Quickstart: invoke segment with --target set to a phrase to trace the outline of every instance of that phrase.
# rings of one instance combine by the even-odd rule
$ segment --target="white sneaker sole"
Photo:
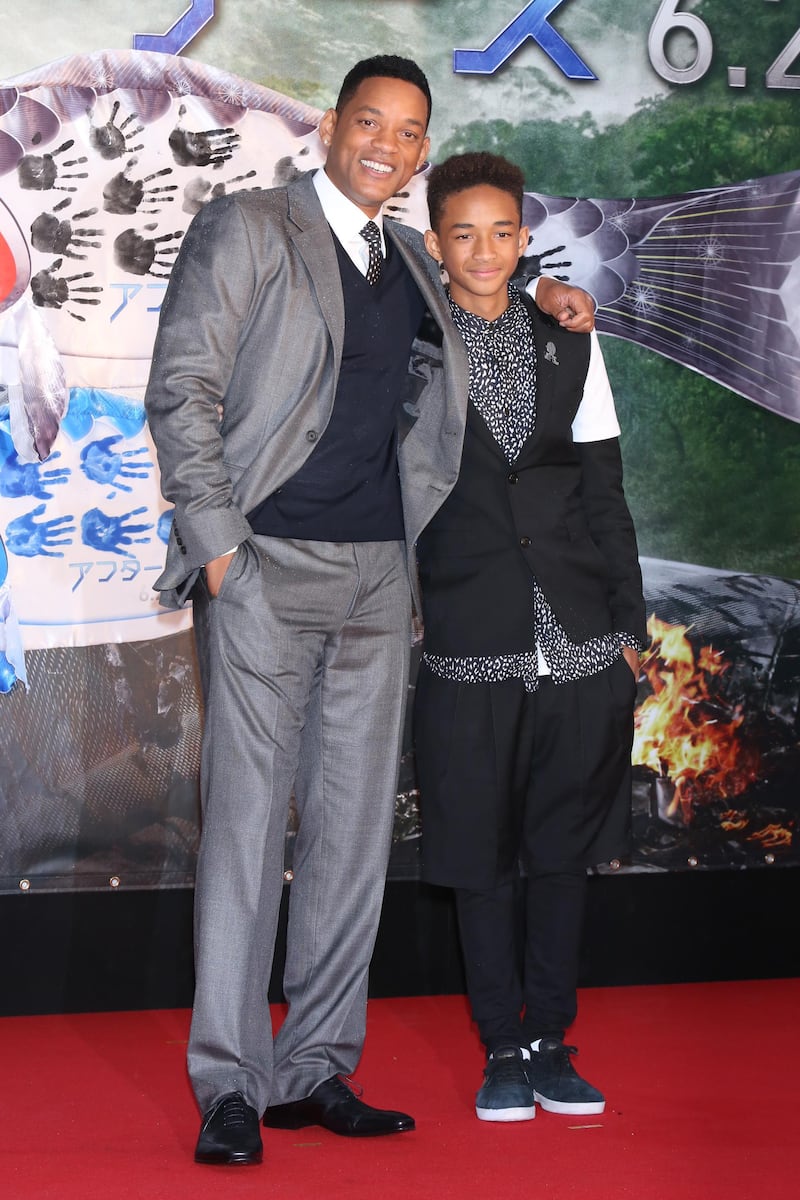
[[[593,1102],[579,1102],[571,1103],[555,1101],[544,1096],[537,1092],[533,1092],[536,1102],[546,1111],[553,1113],[565,1115],[586,1115],[603,1114],[605,1107],[605,1100]]]
[[[475,1111],[479,1120],[498,1123],[505,1123],[527,1121],[535,1118],[535,1106],[526,1107],[519,1107],[500,1109],[488,1109],[476,1107]]]

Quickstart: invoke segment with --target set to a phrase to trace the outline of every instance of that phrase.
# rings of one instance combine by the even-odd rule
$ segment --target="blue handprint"
[[[165,545],[169,542],[169,538],[174,516],[174,509],[168,509],[161,513],[158,520],[156,532],[158,537]]]
[[[71,473],[69,468],[44,469],[43,464],[37,463],[22,463],[13,450],[0,465],[0,495],[12,498],[30,496],[39,499],[51,499],[54,493],[47,489],[56,485],[66,483]],[[47,461],[51,463],[60,456],[60,452],[54,452]],[[4,439],[0,434],[0,449]]]
[[[0,693],[9,693],[17,679],[16,671],[4,653],[0,650]]]
[[[121,434],[97,440],[86,445],[80,453],[82,469],[89,479],[102,485],[108,485],[128,492],[132,491],[132,487],[121,481],[126,478],[133,479],[147,479],[154,464],[149,459],[143,460],[140,456],[149,452],[146,447],[121,452],[112,447],[123,438]],[[125,462],[131,458],[138,458],[137,462]]]
[[[68,409],[62,420],[61,427],[73,440],[79,440],[89,434],[96,419],[106,417],[125,437],[131,437],[140,432],[145,425],[145,411],[143,405],[120,395],[95,388],[72,388],[70,392]]]
[[[40,504],[30,512],[11,521],[6,528],[6,539],[8,548],[12,553],[24,557],[44,556],[49,557],[63,557],[63,551],[48,548],[52,547],[72,544],[72,538],[65,535],[75,531],[75,525],[66,524],[75,519],[71,515],[38,522],[34,519],[41,516],[45,511],[45,504]]]
[[[9,693],[17,679],[17,674],[11,662],[5,653],[6,633],[5,628],[6,616],[4,611],[6,606],[4,602],[7,598],[0,593],[0,693]],[[7,559],[1,537],[0,540],[0,589],[7,574]]]
[[[147,508],[143,506],[117,517],[104,513],[98,508],[87,511],[81,521],[82,540],[85,544],[102,551],[126,555],[130,552],[122,548],[133,543],[151,542],[149,536],[135,537],[131,535],[142,533],[153,528],[152,523],[142,524],[126,523],[127,518],[146,512]]]

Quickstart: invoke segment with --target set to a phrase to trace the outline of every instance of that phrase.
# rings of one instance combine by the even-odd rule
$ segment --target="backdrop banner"
[[[429,75],[434,95],[431,161],[465,149],[490,149],[518,161],[526,176],[524,273],[553,273],[592,292],[622,427],[628,497],[638,529],[652,640],[640,677],[634,749],[634,856],[619,872],[797,864],[800,752],[800,176],[796,157],[800,120],[800,33],[787,5],[699,1],[686,12],[670,0],[510,0],[379,6],[347,0],[247,0],[235,5],[111,1],[90,19],[80,0],[62,0],[56,28],[38,0],[6,21],[14,73],[0,85],[0,837],[0,890],[186,886],[192,883],[198,835],[198,774],[201,710],[189,612],[162,611],[151,585],[162,564],[172,514],[163,500],[142,402],[160,305],[185,228],[205,202],[235,189],[273,187],[325,162],[316,126],[349,64],[370,53],[411,51]],[[417,876],[420,822],[409,722],[402,761],[390,874]],[[388,218],[426,229],[425,166],[386,210]]]

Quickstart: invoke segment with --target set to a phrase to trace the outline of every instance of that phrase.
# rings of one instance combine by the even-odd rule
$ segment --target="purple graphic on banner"
[[[588,289],[598,302],[597,331],[638,343],[703,374],[756,403],[794,421],[800,421],[800,171],[666,198],[615,200],[556,198],[538,194],[526,195],[523,216],[531,231],[527,274],[538,275],[543,256],[558,254],[558,266],[545,265],[560,277]]]

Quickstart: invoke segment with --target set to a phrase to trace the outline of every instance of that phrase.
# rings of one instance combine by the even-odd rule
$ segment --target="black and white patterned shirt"
[[[536,426],[536,355],[530,317],[516,289],[509,285],[509,306],[495,321],[488,321],[449,300],[453,320],[467,347],[469,359],[469,401],[486,423],[509,463],[513,464]],[[536,691],[540,675],[551,674],[556,685],[588,677],[611,665],[625,645],[640,649],[638,640],[628,633],[610,633],[577,644],[569,639],[535,579],[532,583],[532,626],[536,649],[507,655],[454,657],[424,652],[424,662],[436,675],[449,680],[468,683],[522,680],[527,691]]]

